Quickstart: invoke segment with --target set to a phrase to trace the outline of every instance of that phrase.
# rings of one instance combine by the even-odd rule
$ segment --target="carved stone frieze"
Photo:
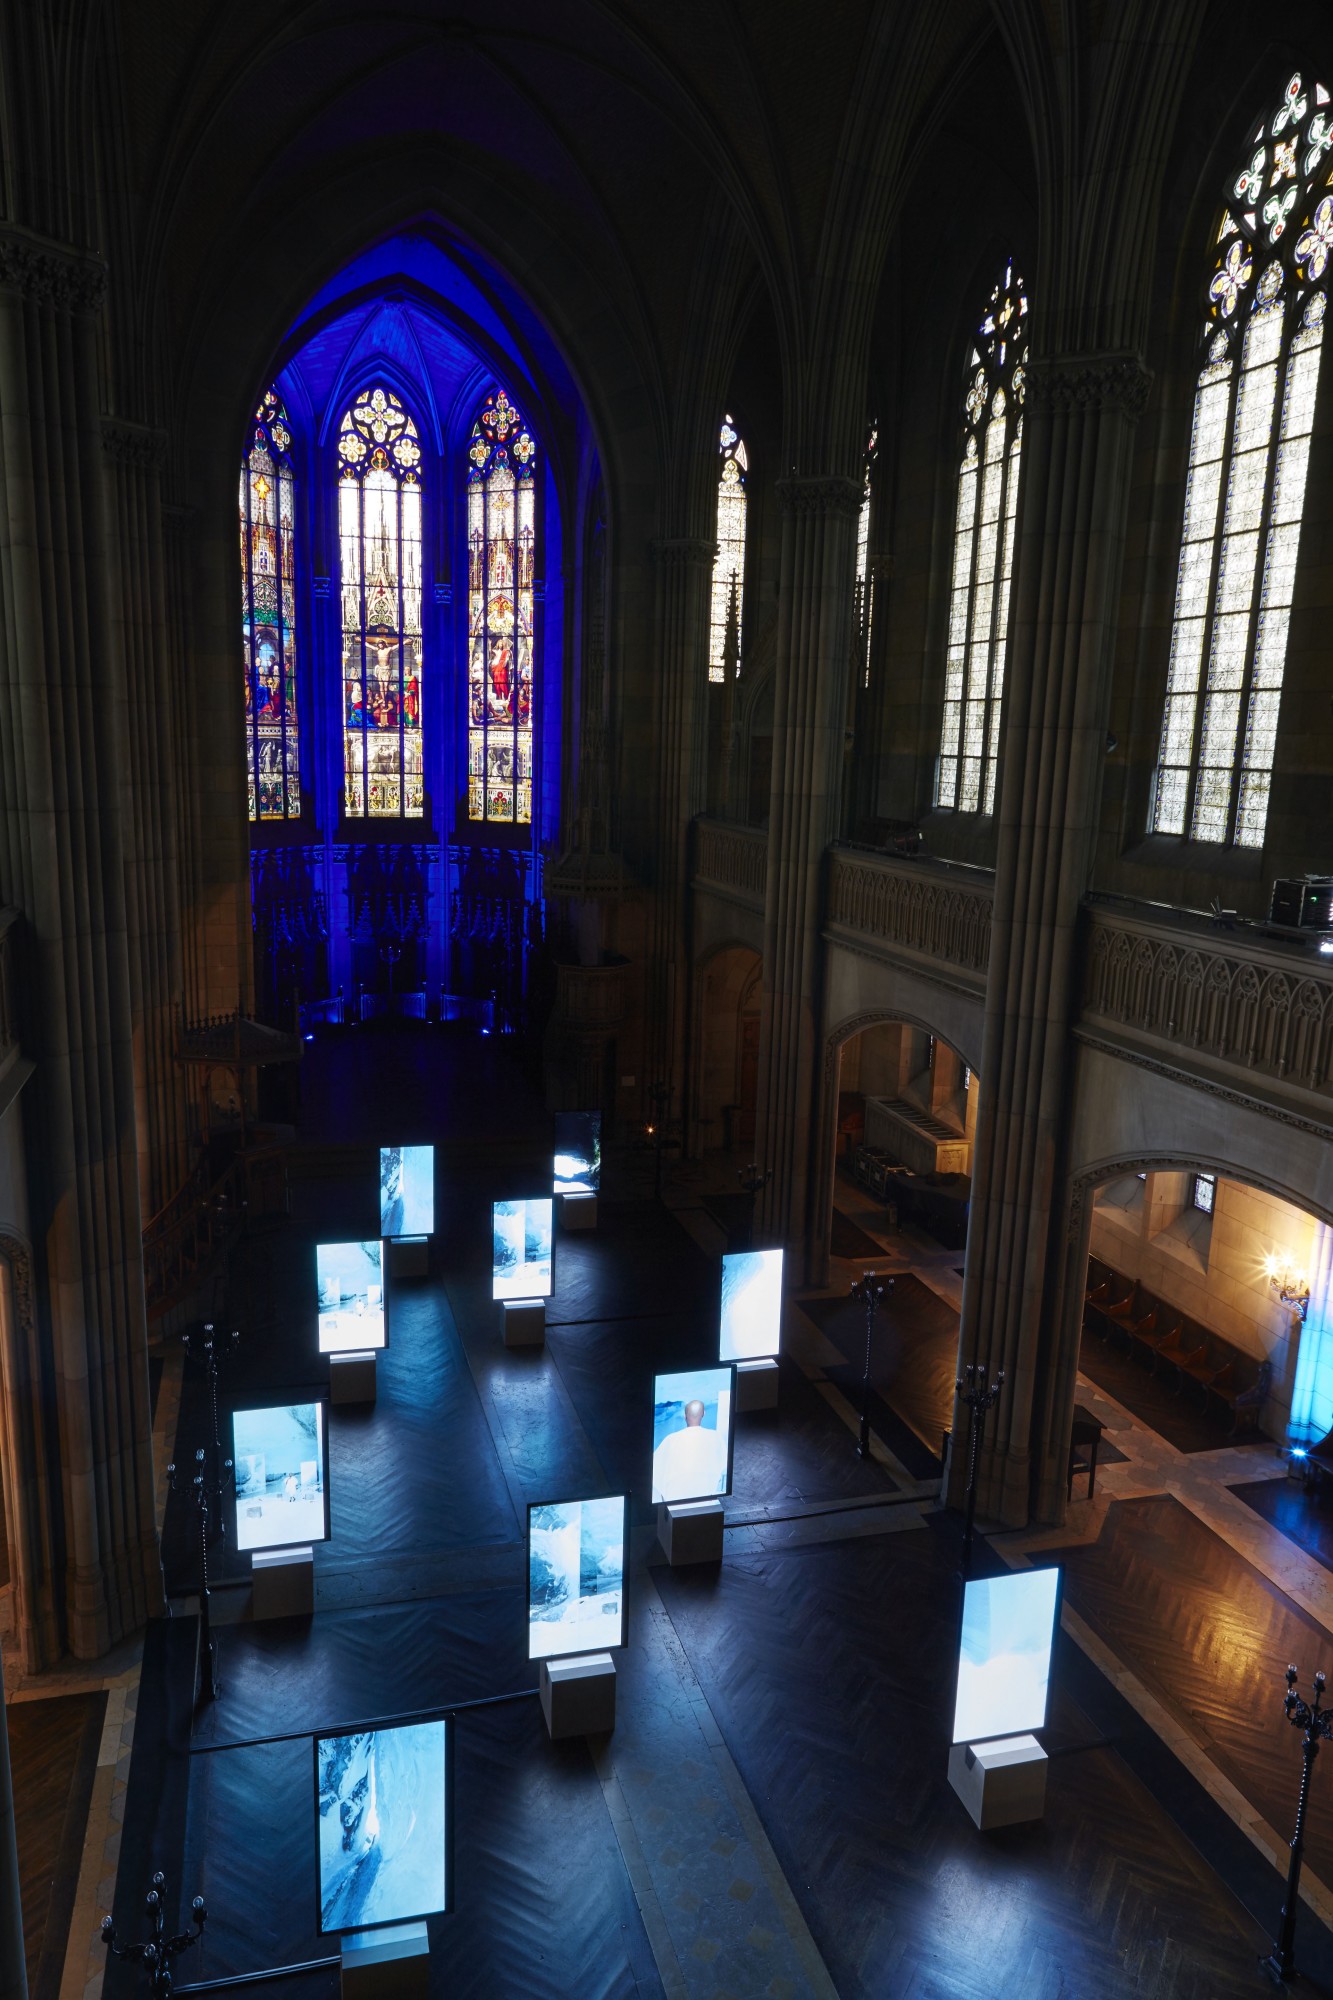
[[[667,568],[696,567],[710,567],[718,553],[716,541],[694,538],[668,538],[654,541],[651,545],[653,556],[660,565]]]
[[[696,825],[695,877],[762,904],[766,893],[767,871],[767,838],[761,831],[717,821],[703,820]]]
[[[103,450],[107,457],[131,468],[150,472],[163,470],[166,462],[168,441],[165,431],[119,418],[104,417],[101,426]]]
[[[11,224],[0,226],[0,288],[12,291],[30,301],[77,313],[97,313],[105,301],[108,274],[104,263],[94,253],[74,249]]]
[[[904,864],[835,852],[831,857],[828,914],[830,924],[984,975],[989,961],[992,903],[990,886],[960,884],[950,878],[928,873],[918,864]]]
[[[1135,422],[1144,413],[1154,376],[1136,353],[1126,351],[1033,359],[1027,368],[1027,407],[1062,412],[1107,408],[1118,409]]]
[[[809,515],[838,514],[853,517],[859,514],[864,488],[852,479],[838,475],[824,475],[814,477],[785,479],[777,482],[777,492],[780,504],[788,513]]]

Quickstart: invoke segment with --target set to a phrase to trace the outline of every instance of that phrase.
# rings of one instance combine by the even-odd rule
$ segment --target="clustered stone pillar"
[[[0,1661],[0,2000],[28,2000],[16,1828],[9,1752],[2,1658]]]
[[[645,1027],[647,1084],[668,1083],[676,1106],[683,1106],[689,958],[687,920],[690,821],[704,809],[707,777],[706,719],[708,602],[715,542],[681,537],[654,543],[657,570],[656,623],[658,638],[655,738],[658,761],[658,803]]]
[[[103,451],[96,357],[106,273],[98,260],[13,226],[0,229],[0,593],[6,609],[0,636],[0,737],[6,810],[0,825],[0,896],[25,916],[20,1008],[25,1044],[37,1070],[24,1096],[33,1235],[45,1302],[61,1445],[65,1636],[76,1656],[95,1657],[155,1609],[160,1583],[155,1534],[135,1120],[133,1031],[121,813],[126,752],[123,674],[112,631]]]
[[[1076,925],[1090,867],[1105,753],[1112,648],[1128,500],[1133,429],[1151,380],[1136,355],[1102,354],[1033,362],[1029,368],[1019,552],[1012,647],[1004,695],[996,884],[959,1357],[1006,1371],[1006,1388],[987,1430],[979,1483],[981,1507],[1010,1524],[1057,1516],[1064,1485],[1058,1460],[1072,1409],[1078,1328],[1063,1324],[1067,1163],[1060,1150],[1072,1073]]]
[[[783,510],[768,863],[765,907],[756,1158],[773,1175],[762,1197],[761,1227],[800,1245],[807,1265],[816,1254],[811,1136],[821,1115],[818,1030],[822,1009],[822,876],[825,849],[838,833],[848,680],[856,526],[862,491],[853,479],[835,476],[787,480],[777,488]]]

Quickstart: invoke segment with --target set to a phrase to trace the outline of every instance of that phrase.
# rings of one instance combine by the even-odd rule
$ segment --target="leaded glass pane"
[[[534,601],[537,542],[535,465],[537,447],[523,419],[502,388],[489,394],[473,426],[468,456],[468,812],[473,821],[526,824],[532,819],[535,648],[536,636]]]
[[[723,421],[720,432],[721,457],[717,509],[717,552],[714,563],[710,598],[709,681],[722,682],[728,623],[734,594],[737,674],[740,666],[745,554],[748,457],[746,447],[729,415]]]
[[[268,391],[256,412],[240,481],[240,521],[249,819],[259,821],[299,817],[300,805],[296,671],[294,518],[294,481],[290,456],[291,432],[286,413],[274,390]]]

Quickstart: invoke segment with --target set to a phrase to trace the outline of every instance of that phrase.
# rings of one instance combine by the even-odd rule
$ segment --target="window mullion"
[[[1235,358],[1228,387],[1228,403],[1225,432],[1227,444],[1221,479],[1217,514],[1213,530],[1205,616],[1190,744],[1182,822],[1185,839],[1190,837],[1197,791],[1208,676],[1216,626],[1218,589],[1222,549],[1225,536],[1227,497],[1235,454],[1235,427],[1240,390],[1244,372],[1244,343],[1241,331],[1238,327],[1235,334]]]

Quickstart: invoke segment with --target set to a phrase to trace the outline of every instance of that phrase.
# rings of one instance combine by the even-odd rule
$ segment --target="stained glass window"
[[[729,613],[734,593],[736,633],[736,672],[740,664],[746,530],[746,478],[749,464],[745,445],[729,415],[723,418],[720,433],[720,464],[717,512],[717,550],[713,570],[710,608],[709,681],[720,682],[724,679],[724,656]]]
[[[1151,824],[1153,831],[1250,848],[1263,844],[1327,300],[1326,275],[1333,249],[1333,122],[1327,91],[1293,75],[1277,107],[1253,128],[1228,186],[1204,298],[1203,365],[1196,388],[1170,656]]]
[[[421,447],[416,424],[393,392],[377,384],[356,399],[343,416],[338,439],[338,455],[345,813],[350,817],[422,817],[424,810],[422,731],[422,543]]]
[[[870,644],[873,613],[872,580],[870,570],[870,537],[873,470],[878,448],[878,425],[871,424],[865,455],[862,493],[858,516],[857,537],[858,637],[861,653],[863,687],[869,687]]]
[[[298,817],[300,810],[296,676],[294,549],[294,484],[291,459],[291,431],[283,405],[271,388],[255,412],[250,442],[244,458],[240,483],[240,505],[249,817],[251,822]]]
[[[1194,1208],[1207,1214],[1213,1214],[1215,1203],[1216,1175],[1199,1174],[1193,1178],[1191,1193],[1191,1203]]]
[[[995,807],[999,734],[1012,585],[1021,451],[1028,302],[1023,282],[1011,260],[994,288],[971,350],[964,405],[963,450],[958,481],[945,674],[945,695],[935,797],[936,806],[990,815]]]
[[[534,694],[534,586],[537,548],[535,442],[521,415],[501,388],[489,394],[472,428],[467,479],[469,664],[468,668],[469,818],[475,820],[528,824],[532,817]]]

